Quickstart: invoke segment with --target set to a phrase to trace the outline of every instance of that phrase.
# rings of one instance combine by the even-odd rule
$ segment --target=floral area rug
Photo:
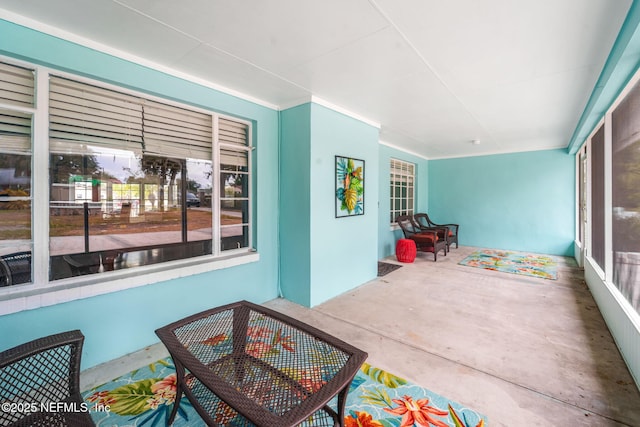
[[[453,401],[365,363],[352,382],[347,401],[345,415],[345,427],[446,427],[483,427],[487,425],[486,417]],[[83,396],[89,407],[97,426],[164,426],[172,408],[176,394],[176,377],[171,358],[166,358],[131,372],[110,382],[85,392]],[[187,398],[183,397],[173,426],[206,426]],[[335,401],[330,404],[335,410]],[[233,420],[226,425],[233,426]]]
[[[485,249],[474,252],[469,256],[461,261],[459,264],[473,267],[542,278],[553,280],[557,280],[557,264],[554,258],[549,256],[511,251]]]

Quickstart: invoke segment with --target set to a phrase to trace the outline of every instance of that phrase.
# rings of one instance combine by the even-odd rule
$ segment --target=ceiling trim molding
[[[440,160],[455,159],[471,157],[475,157],[492,156],[501,155],[518,154],[531,152],[548,151],[566,151],[566,147],[550,147],[546,148],[541,148],[535,149],[527,148],[519,150],[499,151],[493,151],[478,153],[472,153],[459,155],[436,157],[432,157],[428,160]]]
[[[311,98],[311,102],[325,107],[360,121],[378,129],[381,129],[381,124],[337,105],[318,97],[312,94]]]
[[[310,95],[281,105],[277,108],[282,111],[302,105],[309,103],[314,103],[340,113],[381,130],[381,124],[349,110],[332,103],[314,95]]]
[[[573,155],[578,151],[598,124],[636,72],[640,63],[640,2],[633,0],[621,29],[615,41],[603,68],[567,146],[567,152]]]
[[[297,107],[301,105],[307,104],[313,102],[312,99],[312,95],[308,95],[297,99],[292,101],[291,101],[278,105],[278,109],[279,111],[283,111],[288,109]]]
[[[68,32],[44,23],[0,8],[0,19],[73,43],[88,48],[164,73],[223,93],[232,96],[269,108],[273,110],[279,110],[277,105],[250,95],[221,85],[214,82],[185,73],[138,56],[86,38],[73,33]]]
[[[431,160],[431,158],[425,156],[398,146],[395,145],[381,140],[380,139],[378,144],[383,145],[396,150],[421,158],[425,160]]]

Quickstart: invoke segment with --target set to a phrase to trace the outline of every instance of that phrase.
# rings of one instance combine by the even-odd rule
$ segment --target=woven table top
[[[325,406],[332,397],[347,387],[367,356],[364,352],[324,332],[282,314],[245,301],[241,301],[200,313],[167,326],[156,331],[178,365],[182,363],[190,373],[185,378],[186,393],[197,400],[218,423],[224,424],[226,410],[232,418],[236,411],[254,424],[272,427],[297,425]],[[334,425],[330,419],[326,425]]]

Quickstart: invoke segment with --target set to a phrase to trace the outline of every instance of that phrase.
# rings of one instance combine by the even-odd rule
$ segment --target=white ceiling
[[[631,0],[257,0],[0,0],[0,17],[132,58],[205,81],[283,109],[313,97],[381,125],[380,140],[386,143],[428,158],[438,158],[559,148],[567,146],[631,4]],[[470,144],[475,139],[482,141],[480,145]]]

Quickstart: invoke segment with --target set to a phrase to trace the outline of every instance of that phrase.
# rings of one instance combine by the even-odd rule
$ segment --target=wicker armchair
[[[79,386],[80,361],[84,337],[80,331],[75,330],[38,339],[7,350],[0,353],[0,403],[3,409],[0,413],[0,426],[16,427],[21,426],[67,426],[78,427],[95,425],[81,396]]]
[[[434,261],[437,261],[437,254],[440,250],[444,251],[445,257],[447,253],[447,241],[438,236],[439,230],[434,228],[432,229],[421,229],[411,216],[403,215],[397,218],[396,221],[402,230],[406,239],[412,239],[416,244],[416,249],[419,251],[430,252],[434,253]]]
[[[450,245],[455,242],[456,248],[458,248],[458,240],[459,224],[437,224],[430,220],[428,214],[424,213],[419,213],[414,215],[415,222],[422,228],[445,227],[448,229],[446,240],[447,240],[447,249],[450,249]]]
[[[0,257],[0,287],[14,285],[31,282],[31,252],[19,252],[6,255]]]

